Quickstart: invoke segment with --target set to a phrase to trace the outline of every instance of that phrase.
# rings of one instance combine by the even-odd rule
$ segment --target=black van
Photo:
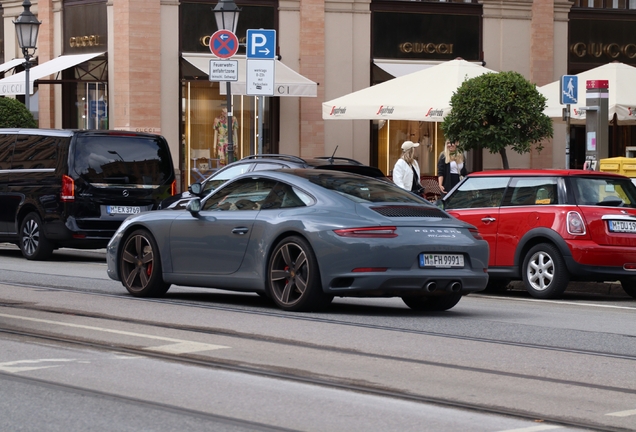
[[[49,258],[54,249],[61,247],[92,249],[105,247],[115,231],[127,216],[144,211],[156,209],[160,201],[176,193],[176,181],[169,147],[163,136],[141,133],[105,130],[0,129],[0,242],[17,243],[26,259],[43,260]]]

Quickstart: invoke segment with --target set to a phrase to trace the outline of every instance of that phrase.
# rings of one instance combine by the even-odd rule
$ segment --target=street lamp
[[[218,30],[225,30],[230,31],[235,34],[237,26],[239,14],[241,10],[237,6],[232,0],[219,0],[218,4],[212,9],[214,12]],[[228,157],[228,164],[234,162],[233,122],[233,113],[231,89],[231,81],[226,81],[226,90],[228,118],[228,147],[227,151]]]
[[[30,102],[29,98],[30,92],[29,72],[30,68],[30,61],[35,53],[39,27],[41,23],[30,10],[31,4],[30,0],[24,0],[22,5],[24,9],[17,19],[13,22],[15,26],[19,45],[25,58],[25,74],[26,78],[25,97],[25,103],[26,107],[30,112]]]

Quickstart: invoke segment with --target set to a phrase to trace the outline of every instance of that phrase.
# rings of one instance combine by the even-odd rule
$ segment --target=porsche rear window
[[[318,173],[306,172],[304,176],[312,183],[333,191],[355,202],[375,203],[380,202],[424,203],[430,204],[425,199],[387,182],[371,178],[354,175],[348,175],[344,173]]]

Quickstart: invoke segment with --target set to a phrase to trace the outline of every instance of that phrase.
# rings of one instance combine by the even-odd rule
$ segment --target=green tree
[[[27,110],[25,105],[13,98],[0,97],[0,128],[34,128],[38,126],[31,112]]]
[[[447,139],[458,142],[460,147],[466,150],[487,148],[490,153],[499,153],[502,159],[504,169],[510,169],[506,151],[507,146],[520,154],[531,152],[533,145],[540,152],[543,148],[540,141],[553,136],[552,120],[543,113],[547,99],[537,90],[535,86],[517,72],[501,72],[499,73],[488,73],[465,81],[451,98],[451,112],[445,117],[442,128]]]

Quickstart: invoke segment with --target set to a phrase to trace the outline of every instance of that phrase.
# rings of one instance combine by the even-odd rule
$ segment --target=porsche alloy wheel
[[[125,239],[123,248],[120,257],[120,270],[122,283],[125,287],[133,296],[140,297],[155,297],[160,296],[166,293],[170,286],[164,282],[161,275],[162,271],[157,245],[150,233],[145,230],[138,230],[133,232]]]
[[[280,241],[271,255],[268,267],[268,289],[271,297],[281,309],[292,311],[304,311],[320,309],[330,302],[334,298],[323,293],[316,257],[307,241],[297,236],[291,236]]]

